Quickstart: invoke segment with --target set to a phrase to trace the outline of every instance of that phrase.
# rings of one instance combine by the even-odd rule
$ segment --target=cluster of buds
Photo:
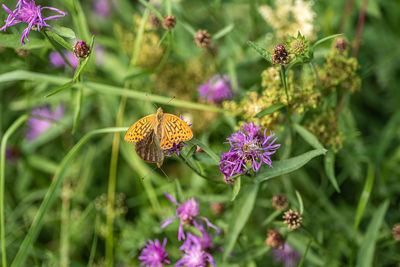
[[[338,37],[333,44],[334,49],[340,54],[342,55],[346,53],[349,49],[350,47],[349,43],[347,39],[343,37]]]
[[[78,59],[84,59],[88,57],[90,55],[91,51],[90,47],[86,42],[81,40],[82,41],[78,41],[73,47],[73,52],[74,56]]]
[[[393,238],[397,241],[400,241],[400,223],[398,223],[394,225],[392,231]]]
[[[282,45],[278,45],[274,48],[274,52],[272,58],[273,63],[276,64],[284,65],[288,63],[290,59],[288,51],[286,50],[285,46]]]
[[[273,205],[275,209],[282,211],[286,209],[287,208],[289,204],[288,201],[284,195],[280,194],[273,196],[272,201],[272,205]]]
[[[209,47],[211,43],[211,37],[210,32],[209,34],[207,30],[200,30],[196,32],[194,36],[194,40],[197,46],[202,47],[202,48]]]
[[[300,227],[301,226],[302,218],[302,217],[297,211],[293,210],[290,209],[289,211],[285,212],[283,217],[284,221],[284,222],[290,229],[294,230]]]
[[[276,230],[269,230],[268,233],[265,243],[266,245],[272,248],[279,249],[283,249],[284,241],[284,239],[280,233]]]
[[[173,29],[175,27],[176,23],[176,18],[172,15],[168,14],[170,15],[166,15],[163,20],[162,23],[163,28],[169,31]]]

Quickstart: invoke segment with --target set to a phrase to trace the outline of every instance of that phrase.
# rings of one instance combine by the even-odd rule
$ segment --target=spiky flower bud
[[[288,201],[284,195],[280,194],[273,196],[272,201],[272,205],[273,205],[275,209],[282,211],[286,209],[288,206]]]
[[[349,44],[346,38],[340,37],[336,39],[334,43],[334,47],[338,52],[342,54],[348,50],[349,48]]]
[[[149,17],[149,21],[153,29],[159,29],[162,25],[161,26],[161,22],[158,18],[154,13],[151,13]]]
[[[301,226],[302,218],[302,217],[297,211],[293,210],[290,209],[289,211],[285,212],[283,217],[285,225],[286,223],[288,227],[289,228],[293,230],[294,230],[300,227]]]
[[[73,53],[76,58],[80,59],[84,59],[86,58],[90,55],[91,51],[90,46],[85,42],[81,40],[80,39],[73,47]]]
[[[220,202],[214,202],[210,204],[210,206],[211,210],[214,215],[218,216],[222,214],[225,208],[224,204]]]
[[[284,240],[280,233],[276,230],[269,230],[268,233],[268,235],[265,241],[266,245],[272,248],[279,249],[283,249],[284,241]]]
[[[299,39],[295,39],[291,44],[291,50],[295,53],[293,54],[299,55],[303,55],[306,51],[306,44],[303,40]]]
[[[277,45],[274,49],[273,59],[273,63],[283,65],[288,63],[290,58],[289,59],[289,54],[286,49],[283,45]]]
[[[168,14],[170,15],[166,15],[163,20],[162,23],[163,28],[167,30],[171,30],[175,27],[176,23],[176,18],[172,15]]]
[[[197,46],[202,47],[207,47],[210,45],[211,41],[211,37],[210,33],[207,32],[207,30],[200,30],[198,31],[197,31],[194,37],[194,40]]]
[[[400,223],[398,223],[394,225],[392,231],[393,238],[397,241],[400,241]]]

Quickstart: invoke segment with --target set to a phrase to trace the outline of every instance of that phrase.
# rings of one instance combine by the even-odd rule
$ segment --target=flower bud
[[[284,195],[280,194],[273,196],[272,201],[272,205],[273,205],[275,209],[282,211],[286,209],[288,206],[288,201]]]
[[[283,65],[288,63],[290,58],[289,59],[289,54],[286,49],[283,45],[277,45],[274,50],[273,58],[273,62],[274,64],[278,64]]]
[[[149,17],[149,21],[153,29],[158,29],[162,26],[161,23],[161,22],[155,14],[151,13]]]
[[[214,202],[210,204],[211,211],[214,215],[218,216],[222,214],[224,210],[224,208],[225,208],[223,203],[218,202]]]
[[[398,223],[394,225],[392,231],[393,238],[397,241],[400,241],[400,223]]]
[[[162,23],[163,28],[167,30],[171,30],[175,27],[176,23],[176,18],[172,15],[166,15],[163,20]]]
[[[194,37],[194,40],[197,46],[202,47],[207,47],[210,45],[211,41],[211,37],[210,33],[209,33],[205,30],[200,30],[198,31],[197,31]]]
[[[269,247],[277,249],[283,249],[284,240],[280,233],[276,230],[269,230],[268,233],[268,235],[265,241],[265,242]]]
[[[285,212],[283,217],[284,221],[284,222],[290,229],[294,230],[300,227],[301,226],[302,218],[302,217],[297,211],[293,210],[290,209],[289,211]]]
[[[84,59],[88,57],[90,55],[91,51],[90,46],[85,42],[81,40],[82,41],[78,41],[73,47],[73,52],[74,56],[78,59]]]

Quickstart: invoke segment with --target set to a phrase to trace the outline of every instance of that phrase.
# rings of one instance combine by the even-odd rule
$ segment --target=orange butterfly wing
[[[161,123],[162,129],[161,148],[165,150],[171,148],[175,142],[176,145],[180,142],[189,140],[193,138],[193,133],[191,129],[186,122],[181,119],[173,114],[164,113],[163,119]]]
[[[128,142],[133,142],[135,143],[141,140],[145,137],[147,133],[154,129],[154,126],[156,122],[156,114],[152,114],[142,118],[136,122],[129,128],[124,137],[124,140]]]

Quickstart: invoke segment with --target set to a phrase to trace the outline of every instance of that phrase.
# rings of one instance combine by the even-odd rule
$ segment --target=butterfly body
[[[172,114],[167,113],[163,113],[162,108],[159,108],[156,114],[152,114],[144,117],[133,124],[128,130],[124,138],[128,142],[133,142],[139,145],[140,150],[151,149],[155,154],[155,147],[157,147],[157,142],[159,142],[158,148],[165,150],[172,148],[174,144],[179,144],[180,142],[189,140],[193,137],[193,133],[187,123],[180,118]],[[143,153],[138,154],[141,158],[147,161],[146,159],[142,157]],[[141,142],[140,141],[146,139],[146,140]]]

